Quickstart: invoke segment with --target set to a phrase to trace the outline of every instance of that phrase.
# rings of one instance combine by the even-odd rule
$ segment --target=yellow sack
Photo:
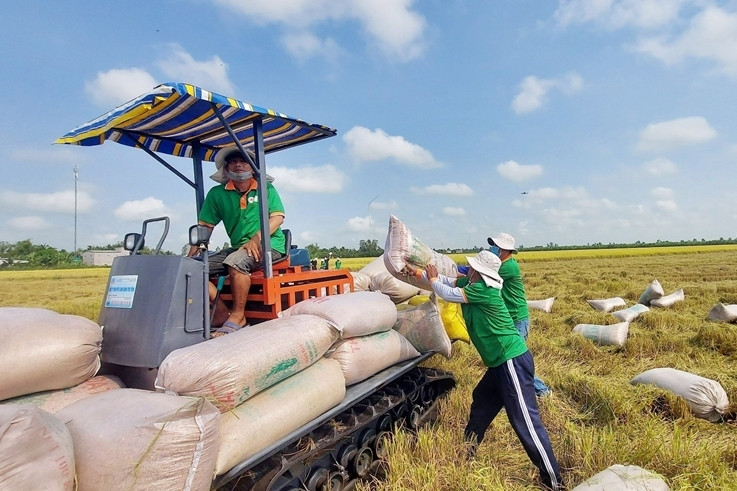
[[[438,304],[440,308],[441,318],[448,337],[453,341],[459,340],[470,344],[470,340],[462,313],[460,304],[444,301],[438,297]],[[425,302],[429,301],[429,296],[423,295],[418,295],[408,299],[408,304],[414,306],[419,305]]]

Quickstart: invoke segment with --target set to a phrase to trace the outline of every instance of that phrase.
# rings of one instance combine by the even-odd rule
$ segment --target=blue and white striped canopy
[[[325,126],[308,123],[277,112],[214,93],[186,83],[166,83],[120,106],[104,115],[78,127],[58,139],[55,143],[88,146],[101,145],[106,139],[130,146],[142,146],[152,151],[175,156],[193,158],[193,148],[198,147],[198,158],[212,162],[218,150],[233,145],[233,140],[218,117],[213,107],[217,107],[244,147],[252,150],[254,145],[253,121],[261,117],[265,154],[336,135],[336,130]]]

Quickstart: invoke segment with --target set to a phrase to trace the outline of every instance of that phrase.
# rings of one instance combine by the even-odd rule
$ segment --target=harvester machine
[[[348,270],[311,270],[307,251],[291,244],[291,233],[285,229],[289,252],[283,259],[272,260],[267,216],[266,179],[266,154],[336,135],[336,129],[303,121],[184,83],[166,83],[65,134],[57,143],[87,146],[99,145],[108,140],[143,150],[194,189],[197,213],[206,197],[202,161],[213,161],[218,150],[235,145],[248,157],[258,183],[263,259],[261,270],[253,274],[245,315],[253,323],[276,318],[281,311],[309,298],[353,292],[353,278]],[[376,472],[386,452],[387,437],[398,426],[413,429],[435,418],[439,400],[455,386],[455,380],[449,372],[419,366],[434,353],[429,353],[395,365],[349,387],[341,404],[215,478],[213,488],[281,490],[308,489],[348,489],[358,480]],[[209,230],[195,225],[190,228],[190,244],[202,249],[201,260],[160,253],[169,228],[169,217],[158,217],[144,221],[141,232],[125,235],[124,246],[131,254],[114,259],[98,321],[103,328],[102,372],[119,376],[128,387],[151,390],[161,362],[173,350],[209,340],[211,317],[208,287],[211,281],[221,287],[223,299],[228,300],[228,278],[210,278],[208,263]],[[162,158],[160,154],[192,159],[194,177],[190,178]],[[150,227],[164,228],[156,246],[142,254]]]

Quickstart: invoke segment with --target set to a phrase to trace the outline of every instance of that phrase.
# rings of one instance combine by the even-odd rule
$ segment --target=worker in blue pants
[[[488,251],[481,251],[474,257],[467,257],[470,267],[466,277],[449,278],[439,274],[436,267],[430,263],[425,267],[425,271],[408,268],[408,273],[430,283],[433,291],[444,300],[460,304],[469,335],[487,368],[485,374],[474,389],[469,419],[463,434],[469,446],[469,457],[473,457],[489,426],[503,407],[506,411],[509,421],[533,464],[539,469],[542,483],[549,488],[556,490],[564,489],[559,467],[553,452],[548,434],[541,422],[534,385],[534,362],[525,342],[515,325],[500,294],[502,280],[498,272],[502,260]]]

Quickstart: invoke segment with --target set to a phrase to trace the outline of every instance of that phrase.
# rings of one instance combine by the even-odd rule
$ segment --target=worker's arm
[[[189,251],[187,255],[187,257],[191,257],[195,256],[199,252],[199,248],[196,246],[191,245]],[[210,228],[210,229],[214,229],[214,225],[202,221],[198,221],[198,225],[204,226]]]
[[[250,256],[254,257],[255,261],[260,261],[262,253],[261,246],[261,232],[259,231],[248,241],[241,247],[246,250]],[[269,234],[271,235],[283,224],[285,216],[281,213],[272,213],[269,218]]]
[[[441,298],[446,301],[456,303],[468,303],[463,290],[463,289],[455,286],[456,280],[440,274],[438,272],[436,266],[429,264],[426,267],[424,272],[420,270],[420,273],[426,281],[429,281],[434,292]]]

